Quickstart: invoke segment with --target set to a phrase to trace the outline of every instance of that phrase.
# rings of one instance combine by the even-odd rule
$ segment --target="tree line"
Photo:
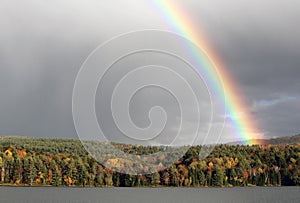
[[[25,185],[77,186],[88,187],[114,186],[137,187],[167,186],[172,187],[214,187],[247,186],[255,185],[260,186],[293,186],[300,185],[300,144],[288,145],[266,145],[262,146],[258,145],[249,146],[231,145],[219,145],[214,148],[210,155],[203,160],[199,160],[199,154],[201,146],[191,146],[183,157],[166,169],[150,174],[131,175],[117,172],[112,169],[106,168],[100,164],[88,154],[78,140],[56,139],[36,139],[17,137],[8,137],[6,138],[0,137],[0,184]],[[140,146],[121,144],[117,144],[118,148],[122,149],[125,153],[144,154],[154,153],[162,149],[160,147]],[[142,167],[147,167],[146,162]]]

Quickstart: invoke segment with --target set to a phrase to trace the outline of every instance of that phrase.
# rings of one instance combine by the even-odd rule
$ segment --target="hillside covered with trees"
[[[234,142],[228,144],[238,145],[236,144],[249,143],[257,143],[265,145],[276,145],[291,144],[295,144],[300,143],[300,134],[292,136],[276,137],[278,138],[265,139],[254,139],[237,142]]]
[[[156,186],[185,187],[210,187],[249,186],[253,185],[262,186],[289,186],[300,185],[300,144],[274,145],[255,145],[251,146],[229,145],[220,145],[214,148],[211,154],[203,160],[199,160],[198,156],[201,146],[194,146],[189,149],[185,156],[166,169],[152,174],[142,175],[130,175],[123,173],[118,173],[111,169],[106,168],[93,159],[85,150],[79,140],[59,139],[36,139],[24,137],[0,137],[0,184],[5,185],[22,185],[67,186],[96,187],[107,186],[148,187]],[[117,144],[118,147],[127,153],[142,154],[153,153],[162,149],[159,147],[151,147]],[[147,167],[147,163],[142,163],[141,167]]]

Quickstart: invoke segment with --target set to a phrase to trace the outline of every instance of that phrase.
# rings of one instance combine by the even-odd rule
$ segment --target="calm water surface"
[[[65,188],[43,187],[0,187],[0,203],[20,203],[24,202],[33,203],[58,203],[62,202],[79,203],[83,202],[92,203],[96,202],[103,203],[111,203],[120,202],[129,203],[138,202],[140,203],[145,202],[162,203],[201,202],[264,202],[283,202],[287,203],[292,202],[300,203],[300,187],[253,187],[221,188]]]

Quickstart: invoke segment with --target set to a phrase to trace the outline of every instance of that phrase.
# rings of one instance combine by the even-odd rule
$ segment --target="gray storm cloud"
[[[148,1],[135,0],[123,1],[119,0],[105,1],[73,1],[69,0],[51,1],[40,1],[34,0],[22,1],[2,0],[0,10],[0,135],[24,135],[36,137],[62,137],[77,138],[72,119],[72,92],[75,79],[81,65],[92,50],[105,41],[116,35],[134,30],[149,29],[172,30],[158,10]],[[247,105],[260,125],[261,132],[267,137],[296,134],[300,132],[299,126],[300,70],[300,31],[298,27],[300,16],[300,2],[295,0],[282,1],[276,0],[270,1],[213,0],[207,1],[188,0],[183,3],[179,1],[173,1],[182,5],[182,10],[190,16],[198,30],[205,33],[207,40],[233,77]],[[231,129],[225,129],[222,141],[234,139]],[[138,124],[145,125],[140,119],[134,117]],[[293,98],[284,100],[280,98]],[[139,105],[135,104],[139,110]]]

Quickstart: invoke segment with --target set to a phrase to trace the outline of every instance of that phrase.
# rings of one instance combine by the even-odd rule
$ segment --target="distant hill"
[[[0,136],[0,144],[7,146],[11,145],[16,146],[21,146],[28,149],[35,148],[33,149],[40,148],[45,151],[50,149],[52,150],[55,149],[62,152],[75,150],[72,148],[74,147],[79,148],[82,154],[86,150],[84,150],[80,140],[69,139],[65,138],[33,138],[25,136]],[[232,145],[247,145],[247,143],[262,145],[273,145],[296,144],[300,144],[300,134],[296,135],[267,139],[255,139],[240,141],[236,141],[227,143],[225,144]],[[68,150],[66,146],[71,146]],[[68,144],[72,143],[72,145]],[[114,143],[117,145],[119,144]]]
[[[264,145],[277,145],[292,144],[296,144],[300,143],[300,134],[292,136],[287,136],[275,138],[269,139],[253,139],[245,141],[240,141],[228,143],[228,144],[233,145],[243,145],[243,143],[250,143]]]

